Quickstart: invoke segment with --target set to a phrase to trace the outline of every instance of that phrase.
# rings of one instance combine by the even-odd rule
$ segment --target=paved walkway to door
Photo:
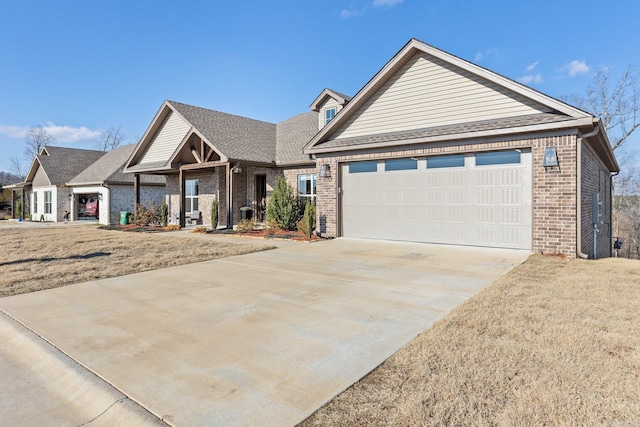
[[[68,422],[76,409],[71,403],[78,393],[88,395],[97,387],[110,389],[109,394],[100,394],[105,402],[132,407],[138,424],[157,423],[151,414],[176,426],[229,425],[286,426],[300,422],[334,396],[355,382],[456,306],[526,259],[529,253],[519,251],[346,239],[288,245],[274,250],[146,272],[0,299],[0,322],[11,322],[9,346],[21,345],[32,349],[34,363],[19,363],[19,353],[6,346],[0,350],[0,371],[8,366],[22,371],[0,385],[0,410],[5,420],[21,420],[24,426],[43,418],[56,425]],[[69,406],[68,412],[34,415],[31,406],[21,404],[31,393],[56,403],[41,408]],[[66,361],[61,364],[39,364],[42,340],[49,342],[47,351]],[[19,378],[49,378],[27,384]],[[117,420],[126,410],[117,413],[105,411]],[[32,340],[35,346],[24,344],[24,340]],[[83,383],[81,393],[75,384]]]

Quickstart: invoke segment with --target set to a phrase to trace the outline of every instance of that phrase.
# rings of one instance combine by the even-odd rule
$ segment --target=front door
[[[255,188],[256,214],[256,220],[259,222],[263,222],[265,218],[266,204],[267,191],[266,186],[266,175],[255,175]]]

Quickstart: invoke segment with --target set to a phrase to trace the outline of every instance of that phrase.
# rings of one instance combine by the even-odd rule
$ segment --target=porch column
[[[140,203],[140,174],[136,173],[135,175],[134,173],[134,215],[137,211]]]
[[[182,168],[179,168],[179,200],[180,214],[179,223],[180,227],[185,227],[185,208],[184,203],[185,185],[184,174]]]
[[[226,173],[227,195],[226,193],[227,199],[227,229],[233,228],[233,211],[232,202],[233,198],[232,193],[233,189],[232,174],[231,170],[230,163],[226,163]]]
[[[25,219],[25,194],[24,187],[23,190],[21,192],[21,218]]]

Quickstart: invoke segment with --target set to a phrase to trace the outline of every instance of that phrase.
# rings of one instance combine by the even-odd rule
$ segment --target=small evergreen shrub
[[[304,212],[302,218],[298,223],[298,231],[303,233],[310,238],[315,228],[316,214],[316,210],[315,205],[309,201],[306,201]]]
[[[164,201],[164,198],[160,209],[160,220],[162,227],[166,227],[168,223],[168,206],[165,199]]]
[[[211,226],[212,230],[216,230],[217,229],[218,221],[218,202],[217,198],[214,198],[211,205]]]
[[[274,219],[280,228],[286,230],[295,230],[299,219],[298,206],[298,201],[296,197],[294,189],[287,183],[285,177],[279,177],[273,191],[268,201],[267,205],[266,214],[267,220]]]

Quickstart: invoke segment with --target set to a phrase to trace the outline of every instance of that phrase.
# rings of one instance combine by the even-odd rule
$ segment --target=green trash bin
[[[120,225],[124,225],[128,224],[128,212],[124,211],[121,211],[120,214]]]

